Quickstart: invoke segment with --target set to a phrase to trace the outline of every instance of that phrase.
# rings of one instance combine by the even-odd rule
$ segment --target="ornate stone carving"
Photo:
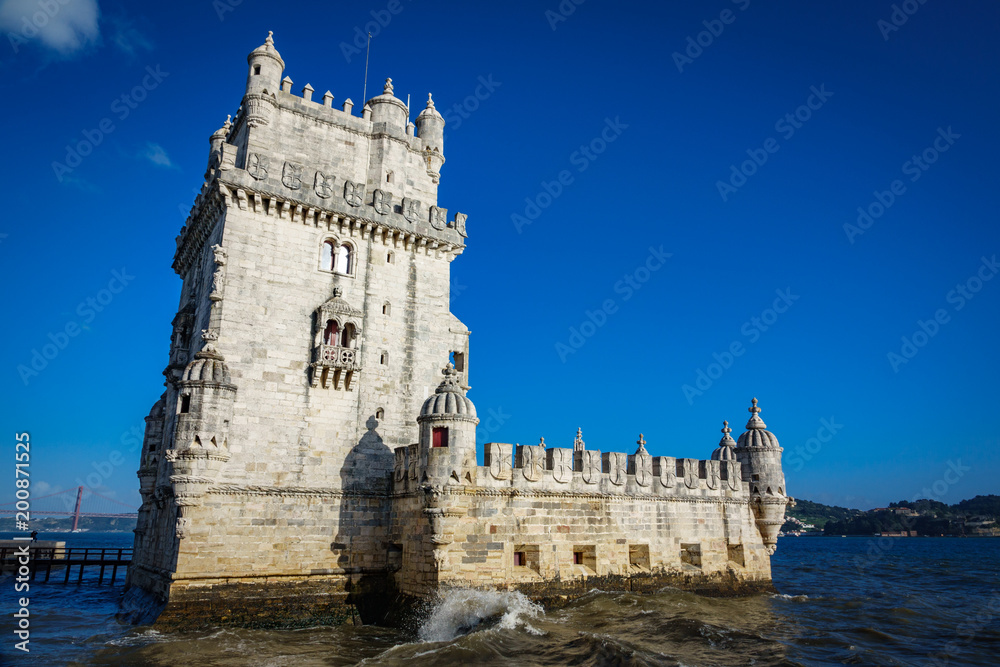
[[[618,452],[608,452],[604,454],[604,472],[608,473],[611,483],[617,485],[623,485],[627,477],[627,457],[624,453]]]
[[[644,487],[651,485],[653,475],[652,458],[648,453],[644,447],[645,442],[641,433],[638,445],[640,445],[633,458],[634,474],[635,480],[638,485]]]
[[[684,472],[684,477],[685,485],[691,489],[696,489],[699,485],[699,461],[695,459],[682,459],[682,463]]]
[[[394,462],[394,478],[396,482],[401,482],[406,478],[407,470],[407,449],[404,447],[399,447],[394,452],[395,457]]]
[[[213,260],[216,266],[215,270],[212,277],[212,290],[208,298],[213,301],[219,301],[223,299],[223,294],[225,283],[225,269],[227,258],[227,251],[220,245],[217,244],[210,247],[213,252]]]
[[[601,452],[598,450],[584,450],[582,453],[582,477],[585,483],[590,484],[596,484],[600,481],[602,472],[602,465]]]
[[[430,206],[430,225],[437,230],[444,230],[447,225],[447,210],[436,206]]]
[[[674,488],[676,485],[676,461],[674,457],[657,457],[658,467],[658,475],[659,483],[665,488]]]
[[[512,445],[504,443],[488,443],[486,454],[491,475],[498,480],[505,480],[510,478],[512,473]]]
[[[417,479],[418,458],[418,449],[416,445],[412,445],[407,448],[408,450],[407,454],[408,460],[408,475],[410,480],[412,481]]]
[[[716,490],[720,487],[721,480],[720,461],[711,460],[705,461],[706,469],[706,481],[709,489]]]
[[[553,474],[553,478],[560,483],[567,483],[572,481],[573,473],[573,450],[564,448],[552,448],[547,451],[549,466]]]
[[[412,198],[404,198],[402,204],[404,217],[408,222],[413,223],[417,222],[420,218],[420,201]]]
[[[247,172],[256,180],[262,180],[268,178],[269,156],[259,153],[252,153],[248,159],[247,164]]]
[[[292,190],[297,190],[301,188],[302,182],[302,165],[295,163],[286,161],[283,166],[282,183],[288,188]]]
[[[741,476],[740,464],[736,461],[725,461],[728,476],[727,483],[731,490],[738,490],[740,486]]]
[[[316,171],[314,182],[314,188],[317,195],[322,198],[329,198],[333,193],[335,178],[332,174],[327,174],[320,171]]]
[[[191,522],[190,518],[180,517],[176,521],[175,534],[177,539],[185,539],[191,526]]]
[[[379,189],[375,189],[373,197],[373,206],[376,212],[381,215],[385,215],[392,212],[392,194]]]
[[[520,462],[520,466],[525,479],[532,482],[540,480],[543,476],[545,451],[543,447],[537,446],[523,446],[519,448]]]
[[[358,183],[350,181],[345,181],[344,194],[344,199],[350,206],[355,207],[360,206],[363,202],[364,198],[365,186],[363,183]]]
[[[466,225],[467,215],[462,213],[455,213],[454,227],[455,229],[463,238],[467,238]]]

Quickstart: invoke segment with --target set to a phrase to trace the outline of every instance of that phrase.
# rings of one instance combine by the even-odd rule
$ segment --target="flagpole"
[[[363,93],[362,101],[362,106],[366,103],[367,87],[367,79],[369,59],[371,40],[372,36],[370,31],[368,34],[368,43],[366,53],[366,62]]]

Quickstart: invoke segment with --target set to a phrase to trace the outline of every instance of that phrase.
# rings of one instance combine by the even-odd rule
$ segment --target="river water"
[[[713,599],[671,589],[645,596],[594,591],[564,608],[545,612],[516,593],[453,591],[429,607],[420,625],[406,630],[348,626],[282,631],[224,629],[172,635],[119,624],[114,620],[122,585],[36,584],[31,589],[32,630],[30,655],[15,650],[10,619],[14,609],[13,581],[8,574],[0,583],[2,610],[0,664],[51,665],[219,666],[452,665],[458,664],[577,665],[1000,665],[1000,539],[782,537],[772,563],[777,594],[738,599]],[[72,546],[131,546],[131,533],[82,533],[60,536]]]

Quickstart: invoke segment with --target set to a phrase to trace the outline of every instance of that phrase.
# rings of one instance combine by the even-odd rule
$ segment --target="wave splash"
[[[433,642],[448,641],[472,631],[485,622],[491,627],[503,629],[514,629],[521,627],[533,634],[543,634],[527,623],[544,612],[541,606],[532,602],[520,592],[465,589],[456,589],[442,591],[431,613],[417,632],[421,640]]]

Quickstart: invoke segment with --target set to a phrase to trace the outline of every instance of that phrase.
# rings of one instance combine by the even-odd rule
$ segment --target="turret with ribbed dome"
[[[267,125],[277,105],[276,94],[281,85],[281,75],[284,70],[284,62],[274,46],[273,33],[269,31],[265,43],[252,51],[247,58],[249,67],[243,103],[243,109],[248,126],[252,128]]]
[[[369,100],[365,103],[371,110],[370,120],[374,123],[385,123],[387,127],[394,128],[400,132],[404,131],[408,118],[408,109],[404,103],[393,95],[392,78],[386,78],[384,86],[383,94]]]
[[[728,421],[724,421],[722,430],[723,436],[717,448],[711,455],[711,460],[726,461],[733,461],[737,460],[735,452],[736,443],[730,435],[732,430],[728,425]]]
[[[202,497],[217,477],[223,464],[230,459],[228,435],[237,389],[232,383],[229,369],[223,356],[214,345],[219,335],[214,331],[207,330],[202,333],[204,346],[187,365],[177,383],[178,415],[171,448],[166,453],[167,460],[172,462],[171,481],[176,504],[181,507],[200,505]]]
[[[425,143],[425,151],[424,158],[427,168],[427,172],[432,178],[434,183],[439,182],[440,171],[445,161],[443,154],[443,132],[445,121],[441,114],[436,109],[431,95],[429,92],[425,110],[420,113],[415,122],[418,135]]]
[[[740,435],[735,451],[736,457],[742,464],[743,481],[750,484],[751,504],[762,539],[769,553],[773,553],[777,544],[777,535],[784,522],[784,511],[788,501],[785,492],[785,482],[781,462],[781,448],[776,437],[769,431],[761,418],[757,399],[753,397],[751,406],[748,410],[751,414],[744,433]]]
[[[425,464],[426,481],[431,485],[471,483],[476,468],[476,426],[479,422],[474,405],[461,385],[459,375],[450,362],[442,372],[445,377],[436,389],[434,394],[426,399],[417,418],[420,432],[419,450],[421,462]]]

